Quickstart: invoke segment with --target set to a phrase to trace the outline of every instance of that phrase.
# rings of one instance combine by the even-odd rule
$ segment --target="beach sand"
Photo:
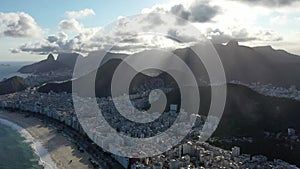
[[[63,135],[59,133],[54,129],[48,127],[36,118],[31,117],[26,119],[23,115],[16,113],[12,112],[0,111],[0,118],[5,119],[14,123],[18,125],[27,130],[34,139],[42,144],[42,146],[46,148],[49,153],[52,160],[56,165],[57,168],[64,169],[82,169],[93,168],[89,161],[90,155],[85,152],[80,152],[77,148],[75,144],[67,140]]]

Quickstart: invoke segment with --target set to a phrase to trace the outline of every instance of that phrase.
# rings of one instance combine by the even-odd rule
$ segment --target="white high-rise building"
[[[176,112],[178,108],[177,104],[171,104],[170,107],[170,111],[175,111]]]
[[[183,144],[182,149],[183,155],[187,155],[187,154],[191,155],[193,151],[193,146],[191,142],[190,142]]]
[[[178,150],[178,155],[181,159],[182,155],[182,145],[179,145]]]
[[[235,147],[232,148],[232,155],[233,157],[237,157],[240,156],[240,147],[235,146]]]

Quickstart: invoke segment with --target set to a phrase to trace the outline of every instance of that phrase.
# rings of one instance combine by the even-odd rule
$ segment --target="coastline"
[[[55,163],[52,160],[47,149],[44,148],[39,141],[34,139],[30,133],[22,127],[10,121],[3,118],[0,118],[0,124],[7,126],[16,131],[24,138],[25,138],[26,142],[29,142],[31,147],[34,151],[37,156],[38,154],[39,160],[39,164],[43,166],[46,169],[57,169],[57,167]]]
[[[0,110],[0,123],[4,125],[8,126],[17,131],[24,137],[27,141],[32,143],[31,145],[36,154],[39,156],[41,165],[42,165],[47,169],[58,169],[56,168],[65,169],[70,169],[68,168],[77,169],[85,169],[91,168],[89,161],[90,156],[85,152],[80,152],[73,143],[61,134],[56,132],[56,130],[48,126],[43,123],[38,119],[30,117],[28,118],[24,117],[22,114]]]
[[[18,72],[19,69],[24,66],[30,64],[35,63],[32,61],[24,61],[19,62],[7,61],[0,61],[0,64],[2,64],[2,66],[0,65],[1,74],[0,75],[0,81],[4,80],[2,79],[7,79],[12,77],[14,76],[18,76],[24,78],[28,77],[29,76],[33,74],[27,74]]]

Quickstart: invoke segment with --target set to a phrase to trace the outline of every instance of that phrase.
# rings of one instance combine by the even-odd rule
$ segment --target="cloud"
[[[167,37],[159,35],[146,34],[140,35],[136,35],[135,33],[126,31],[126,27],[119,27],[119,26],[109,32],[105,32],[102,28],[83,28],[76,36],[69,38],[63,31],[55,35],[50,35],[46,38],[38,42],[34,43],[26,43],[22,45],[15,49],[10,50],[13,53],[22,52],[26,52],[44,55],[50,52],[55,53],[68,52],[72,52],[89,53],[93,51],[102,50],[106,50],[110,49],[116,52],[129,53],[133,53],[147,49],[152,49],[160,47],[166,48],[170,48],[176,46],[177,42]],[[158,20],[154,19],[155,23]],[[128,26],[131,27],[131,25]]]
[[[213,6],[209,5],[208,1],[194,1],[196,2],[192,4],[189,9],[191,13],[190,19],[189,20],[197,22],[205,22],[212,21],[210,20],[216,16],[216,15],[220,13],[220,8],[217,6]]]
[[[79,31],[83,29],[83,25],[78,22],[78,21],[74,19],[69,19],[71,20],[64,20],[60,21],[59,26],[60,29],[63,30],[75,31]]]
[[[187,43],[192,42],[196,42],[198,38],[199,40],[200,38],[201,37],[196,37],[192,35],[184,34],[183,31],[182,31],[179,29],[172,28],[174,29],[169,29],[168,33],[167,34],[168,37],[179,43],[183,43],[185,42]]]
[[[43,55],[46,54],[51,53],[49,52],[57,53],[61,51],[68,50],[66,46],[66,44],[68,41],[68,36],[66,33],[62,32],[59,32],[55,35],[50,35],[46,38],[39,41],[40,42],[32,43],[26,43],[21,45],[17,48],[11,49],[11,53],[15,53],[26,52]]]
[[[276,25],[283,25],[287,24],[289,20],[287,16],[283,15],[284,16],[277,16],[270,19],[271,24]]]
[[[82,9],[84,10],[76,11],[68,11],[65,13],[68,18],[69,19],[65,19],[61,21],[60,20],[59,27],[61,30],[76,31],[80,32],[84,27],[82,23],[78,22],[78,19],[82,19],[83,18],[91,15],[95,15],[95,11],[94,13],[93,9]]]
[[[147,23],[148,22],[152,25],[158,26],[164,24],[165,24],[165,23],[159,15],[155,13],[150,14],[152,13],[148,14],[146,18],[147,19]]]
[[[231,0],[234,1],[238,1],[250,4],[251,5],[261,5],[269,7],[280,7],[292,5],[294,3],[299,1],[297,0]]]
[[[11,53],[15,53],[14,54],[16,53],[20,53],[21,52],[20,49],[16,48],[17,49],[11,49]]]
[[[216,29],[209,28],[209,30],[208,28],[206,34],[209,39],[211,39],[212,42],[217,44],[222,43],[228,42],[230,40],[234,38],[231,35],[227,34],[219,29],[218,28]]]
[[[257,37],[258,37],[259,40],[264,42],[281,41],[283,40],[283,37],[279,35],[273,30],[261,30],[257,32],[253,35]]]
[[[98,28],[83,28],[78,35],[74,36],[73,38],[69,38],[67,34],[63,32],[59,32],[55,35],[50,35],[47,37],[37,42],[33,43],[27,43],[23,44],[17,48],[13,49],[11,49],[11,52],[14,53],[26,52],[44,55],[44,54],[48,54],[50,52],[54,53],[69,52],[79,52],[86,53],[91,51],[100,49],[102,47],[101,45],[103,42],[104,44],[107,39],[101,39],[102,35],[97,35],[97,33],[102,29]]]
[[[261,42],[273,42],[282,41],[283,39],[282,37],[278,35],[275,31],[271,30],[266,30],[264,29],[251,31],[246,29],[247,28],[230,28],[229,30],[223,31],[217,28],[216,29],[208,28],[206,32],[206,34],[207,38],[211,39],[212,42],[216,44],[223,43],[225,43],[229,41],[234,39],[240,42],[250,42],[254,41]]]
[[[95,15],[95,13],[93,9],[82,9],[84,10],[76,11],[68,11],[65,13],[68,18],[73,19],[80,19],[91,15]]]
[[[94,51],[113,48],[111,49],[117,52],[128,53],[133,53],[147,49],[163,48],[172,49],[179,47],[185,47],[188,45],[198,41],[201,37],[197,37],[187,34],[179,28],[177,29],[173,28],[168,30],[166,36],[154,35],[149,34],[141,35],[137,35],[133,33],[116,30],[108,33],[103,31],[101,28],[85,28],[77,35],[71,38],[69,38],[64,32],[60,32],[55,35],[51,35],[39,42],[35,43],[27,43],[22,45],[18,48],[10,50],[13,53],[26,52],[38,54],[46,54],[50,52],[54,53],[69,52],[89,53]],[[266,42],[281,41],[282,37],[278,36],[273,30],[257,30],[252,32],[244,28],[243,29],[237,28],[232,28],[225,30],[208,28],[205,35],[215,43],[224,43],[230,40],[235,39],[241,42],[250,42],[254,41],[261,42]],[[176,39],[182,39],[185,43],[183,43]],[[124,30],[123,27],[118,29]]]
[[[40,54],[51,52],[55,53],[66,52],[73,52],[88,53],[92,51],[107,49],[116,44],[113,50],[118,50],[118,52],[135,52],[143,50],[157,48],[172,49],[189,45],[202,40],[203,34],[215,43],[224,43],[230,40],[235,39],[241,42],[255,42],[264,43],[278,41],[284,39],[274,31],[261,28],[250,27],[246,24],[240,24],[246,20],[243,16],[238,23],[236,18],[231,18],[231,14],[224,19],[220,13],[227,14],[223,3],[217,4],[221,6],[214,6],[212,1],[201,0],[194,1],[190,4],[172,4],[167,7],[154,7],[149,11],[154,13],[145,12],[139,17],[119,17],[117,21],[107,29],[103,28],[85,28],[83,24],[79,23],[76,19],[67,19],[60,22],[59,26],[61,31],[67,30],[66,32],[73,36],[71,38],[63,32],[48,36],[41,41],[36,43],[27,43],[10,52],[30,52]],[[191,22],[194,27],[191,28],[190,24],[179,24],[180,18],[173,17],[173,13]],[[230,2],[248,9],[248,6],[238,3]],[[155,32],[160,35],[160,37],[154,35]],[[232,22],[228,22],[228,18],[232,19]],[[245,11],[244,9],[237,8],[241,11]],[[76,31],[76,35],[75,32],[69,32],[68,30]],[[236,16],[234,12],[233,16]]]
[[[57,51],[59,48],[59,46],[55,43],[50,43],[50,42],[46,40],[42,40],[42,41],[35,43],[27,43],[22,45],[18,48],[16,49],[12,49],[11,51],[12,53],[21,52],[28,52],[30,53],[43,55],[47,54],[51,52]]]
[[[60,47],[62,43],[63,44],[66,43],[68,39],[68,35],[66,33],[62,32],[58,32],[57,35],[50,35],[45,39],[50,43],[57,43]]]
[[[42,29],[38,26],[34,19],[28,14],[23,12],[19,12],[21,13],[0,13],[0,36],[8,37],[12,37],[16,38],[21,37],[38,37],[42,35],[43,33]]]
[[[221,12],[220,7],[215,5],[211,5],[208,0],[194,0],[191,4],[187,6],[183,4],[175,4],[167,8],[157,6],[152,9],[145,9],[142,11],[147,12],[159,12],[157,13],[167,12],[171,13],[181,18],[191,22],[197,22],[201,23],[208,22],[212,21],[213,18]],[[183,21],[180,21],[179,24],[184,24]]]

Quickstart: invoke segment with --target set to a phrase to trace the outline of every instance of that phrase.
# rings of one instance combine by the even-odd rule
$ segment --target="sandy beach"
[[[56,130],[49,127],[42,123],[39,119],[31,117],[26,119],[23,115],[17,113],[2,111],[0,111],[0,118],[7,120],[18,125],[26,130],[38,144],[34,144],[39,151],[37,153],[41,158],[42,161],[46,162],[48,166],[52,166],[50,168],[69,169],[82,169],[93,168],[89,161],[90,156],[85,152],[80,152],[77,148],[74,143],[71,142],[61,134],[56,132]],[[55,163],[51,165],[51,161]],[[50,167],[46,167],[44,168],[48,168]]]

